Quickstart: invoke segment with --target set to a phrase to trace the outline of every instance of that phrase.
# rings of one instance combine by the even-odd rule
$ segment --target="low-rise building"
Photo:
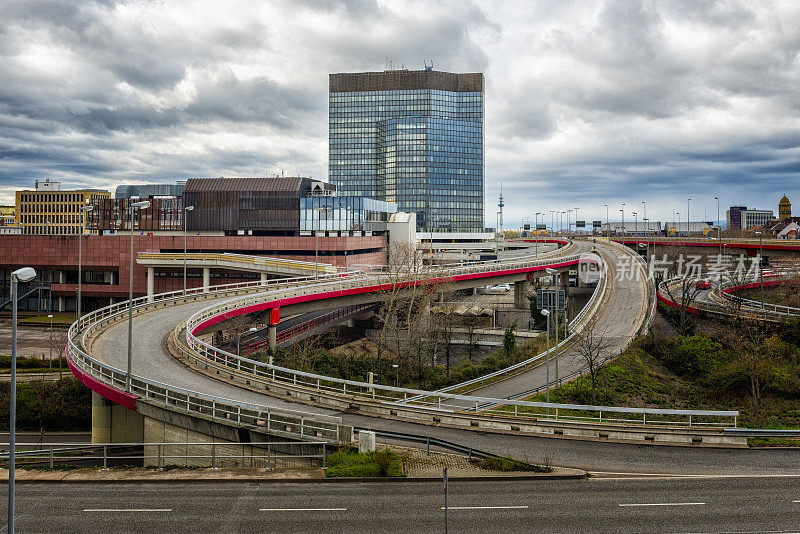
[[[15,210],[15,226],[19,226],[23,235],[76,235],[80,233],[86,233],[86,222],[85,213],[79,209],[92,202],[110,198],[110,192],[92,189],[70,190],[61,190],[60,183],[47,179],[36,181],[35,190],[24,190],[16,192]]]

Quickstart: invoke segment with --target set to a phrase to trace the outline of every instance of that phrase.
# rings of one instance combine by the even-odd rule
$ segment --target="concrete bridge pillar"
[[[268,277],[266,273],[261,273],[260,275],[260,279],[263,285],[268,279]]]
[[[120,405],[113,403],[101,395],[92,391],[92,443],[137,443],[143,441],[144,433],[144,419],[143,415]]]
[[[92,443],[111,443],[111,407],[113,403],[92,390],[91,396],[92,400],[91,411],[92,409],[91,420],[91,435]]]
[[[210,268],[203,268],[202,272],[203,286],[203,291],[204,293],[208,292],[209,286],[210,288]]]
[[[147,267],[147,301],[152,303],[154,292],[154,267]]]
[[[275,350],[277,347],[277,325],[268,325],[268,342],[270,350]]]
[[[514,302],[515,308],[522,309],[529,309],[530,305],[529,301],[527,297],[530,290],[530,282],[526,280],[514,282]]]

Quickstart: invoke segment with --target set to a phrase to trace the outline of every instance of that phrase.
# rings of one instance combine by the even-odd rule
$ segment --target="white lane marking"
[[[112,508],[104,509],[99,508],[95,509],[84,509],[83,512],[102,512],[119,513],[126,512],[137,513],[160,512],[170,512],[173,510],[170,508],[156,509],[147,509],[143,508],[135,509],[110,509]]]
[[[642,507],[665,506],[698,506],[705,505],[705,502],[678,502],[676,503],[621,503],[617,506],[624,507]]]
[[[262,512],[282,512],[305,511],[347,511],[347,508],[260,508],[259,511]]]
[[[800,503],[800,500],[794,500],[791,502],[796,503]]]
[[[528,509],[528,505],[519,505],[517,506],[511,505],[507,506],[449,506],[448,509],[453,510],[476,510],[499,509]],[[440,509],[444,511],[445,507],[442,507]]]

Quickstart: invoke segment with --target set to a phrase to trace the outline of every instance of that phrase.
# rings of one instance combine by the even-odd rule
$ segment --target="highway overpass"
[[[269,282],[274,289],[264,293],[261,284],[245,284],[222,290],[224,295],[195,293],[186,298],[180,295],[168,295],[151,304],[141,301],[134,323],[136,334],[131,393],[120,392],[125,381],[125,323],[114,319],[125,307],[117,307],[83,319],[82,324],[93,325],[72,339],[82,340],[85,351],[76,345],[69,346],[73,371],[98,392],[151,418],[161,418],[162,427],[181,432],[185,442],[186,428],[202,418],[205,430],[213,435],[212,424],[273,432],[276,415],[282,410],[304,420],[316,438],[341,439],[346,427],[374,420],[352,412],[394,418],[416,418],[421,421],[503,432],[536,432],[591,437],[604,436],[604,426],[622,420],[654,421],[661,417],[684,419],[691,426],[692,411],[589,407],[600,414],[599,426],[576,431],[566,428],[564,422],[508,412],[468,413],[468,407],[504,404],[517,407],[543,407],[540,403],[447,392],[427,392],[321,377],[246,360],[212,347],[183,347],[182,336],[187,336],[184,320],[202,311],[187,323],[189,332],[199,331],[200,320],[204,329],[228,318],[284,306],[304,312],[351,296],[366,300],[382,287],[380,278],[365,274],[333,280]],[[502,280],[523,284],[549,267],[566,269],[580,262],[581,254],[596,246],[604,260],[618,251],[620,258],[631,255],[616,244],[580,242],[566,249],[563,256],[539,260],[482,263],[447,269],[448,281],[467,287]],[[600,322],[617,326],[618,344],[623,345],[625,330],[633,338],[647,322],[654,297],[642,279],[631,285],[609,283],[603,296],[590,308]],[[696,428],[678,439],[669,431],[649,430],[615,434],[621,439],[708,443],[730,440],[721,433]],[[540,364],[543,354],[495,379],[499,381],[513,376],[518,383],[502,391],[515,393],[542,385]],[[695,414],[730,419],[726,424],[735,424],[736,411]],[[279,430],[294,437],[303,431],[302,420],[299,425],[286,424]],[[428,284],[443,277],[432,270],[414,282]],[[398,395],[405,399],[425,394],[425,401],[398,404]],[[559,407],[563,414],[576,407],[551,404],[557,415]],[[232,295],[244,292],[252,295],[230,299]],[[178,394],[162,392],[172,387]],[[297,402],[314,405],[313,410]],[[318,417],[324,424],[313,423]]]

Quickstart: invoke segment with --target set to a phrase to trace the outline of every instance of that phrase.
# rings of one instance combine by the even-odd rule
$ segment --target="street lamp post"
[[[692,199],[693,198],[688,198],[687,203],[687,238],[690,234],[690,203]]]
[[[50,321],[49,322],[49,366],[50,370],[52,370],[52,359],[53,337],[53,315],[49,313],[47,317]]]
[[[622,203],[622,207],[619,211],[621,212],[622,236],[622,240],[624,246],[625,232],[624,209],[625,203]]]
[[[634,235],[638,235],[638,216],[637,212],[632,212],[632,213],[635,219]]]
[[[645,217],[643,217],[643,221],[645,229],[645,236],[646,250],[645,259],[648,259],[649,255],[649,235],[648,231],[649,223],[649,219]]]
[[[578,228],[577,224],[578,220],[578,212],[579,208],[575,207],[574,209],[575,217],[576,231],[576,235],[578,232]]]
[[[761,305],[761,309],[765,308],[764,307],[764,292],[763,269],[763,236],[762,232],[755,232],[759,237],[759,271],[760,285]]]
[[[536,227],[534,235],[537,236],[536,238],[535,245],[535,255],[537,255],[538,257],[538,216],[541,215],[544,217],[544,214],[540,212],[536,212],[535,217],[536,215],[535,224]]]
[[[555,321],[554,325],[555,331],[555,352],[554,356],[555,360],[555,382],[558,384],[559,375],[558,370],[558,331],[559,311],[558,307],[559,301],[560,276],[557,270],[547,267],[546,272],[554,276],[555,284]]]
[[[542,309],[541,314],[546,317],[547,331],[547,339],[546,362],[546,402],[549,403],[550,401],[550,372],[549,362],[550,350],[550,312],[546,309]],[[549,404],[547,410],[547,414],[549,417]]]
[[[716,196],[714,197],[717,202],[717,226],[720,227],[721,225],[720,216],[719,214],[720,210],[720,206],[719,197]]]
[[[82,276],[82,238],[85,214],[93,210],[93,206],[91,205],[80,207],[80,211],[79,215],[82,219],[78,234],[79,236],[78,280],[77,301],[76,311],[77,315],[76,319],[79,321],[81,316],[81,306],[82,298],[81,294]]]
[[[605,208],[606,206],[607,213],[607,217],[606,222],[607,220],[608,234],[608,238],[610,241],[611,235],[610,221],[609,212],[609,208],[608,204],[604,204]]]
[[[255,327],[251,327],[246,331],[241,332],[237,334],[236,355],[240,357],[240,340],[243,334],[250,333],[255,332],[259,329]]]
[[[392,367],[395,371],[396,374],[395,387],[399,387],[399,365],[397,364],[393,364]]]
[[[12,329],[11,380],[9,434],[9,483],[8,506],[8,534],[14,534],[15,471],[15,444],[16,406],[16,373],[17,349],[18,281],[28,282],[36,276],[36,271],[28,266],[11,272]]]
[[[186,296],[187,286],[187,225],[188,213],[194,209],[194,205],[190,206],[185,206],[184,209],[183,223],[184,237],[184,244],[183,267],[183,295]]]
[[[130,254],[129,277],[129,290],[128,313],[128,334],[127,357],[126,392],[130,392],[131,384],[132,354],[132,327],[133,305],[132,286],[133,288],[133,249],[134,227],[133,220],[134,212],[134,208],[139,209],[144,209],[150,206],[150,201],[130,202],[129,212],[130,234]]]
[[[572,237],[571,231],[570,214],[573,210],[572,209],[568,209],[567,211],[566,209],[567,221],[568,229],[567,233],[568,239]]]

